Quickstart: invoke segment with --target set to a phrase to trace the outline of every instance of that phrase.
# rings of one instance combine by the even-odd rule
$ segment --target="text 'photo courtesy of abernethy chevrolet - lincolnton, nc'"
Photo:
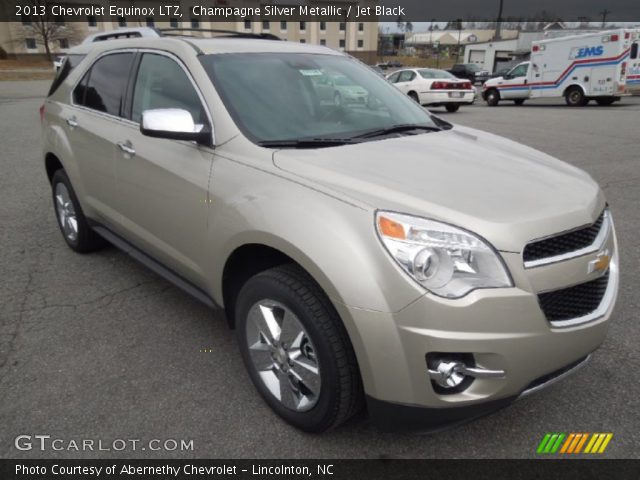
[[[435,430],[487,414],[552,383],[584,364],[604,340],[618,289],[618,251],[613,219],[601,189],[587,173],[538,151],[502,137],[450,123],[434,115],[376,72],[351,56],[323,46],[280,41],[260,34],[227,34],[211,39],[166,34],[150,29],[149,35],[82,44],[70,50],[40,111],[44,141],[42,159],[52,190],[53,208],[64,239],[71,249],[84,254],[112,243],[209,306],[223,308],[255,388],[273,410],[288,423],[308,432],[321,432],[341,424],[364,409],[380,429]],[[429,78],[430,71],[420,78],[457,84],[452,78]]]

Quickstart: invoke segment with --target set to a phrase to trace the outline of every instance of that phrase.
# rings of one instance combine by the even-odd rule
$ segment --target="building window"
[[[59,39],[59,45],[60,49],[68,49],[69,47],[69,42],[67,38],[61,38],[63,39]]]
[[[359,32],[363,32],[364,30],[364,23],[359,23],[358,26],[358,30]]]
[[[298,23],[300,24],[299,25],[300,31],[306,31],[306,22],[302,21]]]
[[[89,27],[97,27],[97,20],[96,16],[88,16],[87,18],[87,22]]]
[[[244,23],[244,29],[247,30],[251,30],[251,21],[249,20],[245,20]]]
[[[200,28],[200,20],[192,17],[191,20],[191,28],[198,29]]]
[[[346,22],[340,22],[339,25],[339,29],[341,32],[345,32],[346,30]]]
[[[119,27],[125,27],[127,26],[127,22],[125,18],[121,16],[117,18],[118,23]]]
[[[326,22],[322,21],[321,23],[320,21],[320,31],[326,31]]]
[[[262,29],[267,31],[270,30],[270,22],[268,21],[262,21]]]
[[[280,30],[282,31],[286,31],[287,29],[287,22],[285,21],[281,21],[280,24]]]
[[[300,43],[302,44],[306,43],[306,39],[300,39]]]
[[[364,47],[364,43],[362,39],[359,39],[357,42],[357,44],[358,48],[362,48]]]
[[[340,39],[339,42],[339,47],[341,48],[345,48],[346,43],[344,39]]]
[[[28,38],[26,39],[25,40],[25,44],[27,49],[36,49],[37,47],[35,38]]]
[[[155,22],[153,18],[154,17],[146,17],[146,26],[149,27],[153,27],[155,26]]]
[[[322,46],[326,46],[326,39],[320,39],[320,45]]]
[[[28,15],[21,15],[21,21],[23,25],[32,25],[32,21],[30,16]]]
[[[173,28],[178,28],[179,22],[177,18],[174,17],[170,19],[170,27]]]

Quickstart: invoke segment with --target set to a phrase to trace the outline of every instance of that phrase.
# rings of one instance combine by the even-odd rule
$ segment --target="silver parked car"
[[[535,150],[492,134],[449,124],[429,113],[359,61],[324,47],[229,34],[224,38],[192,38],[181,36],[109,40],[81,45],[71,51],[42,108],[44,166],[52,188],[55,213],[67,246],[83,254],[112,243],[206,304],[222,307],[237,337],[246,367],[259,393],[278,415],[302,430],[320,432],[339,425],[364,408],[381,428],[433,429],[483,415],[547,385],[583,364],[605,338],[618,287],[618,254],[612,217],[602,191],[587,173]],[[366,93],[367,102],[321,101],[317,88],[329,74]]]

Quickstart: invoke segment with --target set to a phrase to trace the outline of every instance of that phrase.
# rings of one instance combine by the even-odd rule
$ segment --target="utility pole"
[[[456,21],[458,29],[458,38],[456,56],[456,63],[459,63],[460,48],[461,40],[462,20],[463,19],[457,19]]]
[[[501,26],[502,20],[503,6],[504,0],[499,0],[499,9],[496,24],[496,26],[494,38],[495,41],[499,41],[501,38]]]
[[[603,11],[599,12],[602,16],[602,23],[601,28],[604,29],[605,27],[607,14],[611,13],[613,13],[605,8]]]

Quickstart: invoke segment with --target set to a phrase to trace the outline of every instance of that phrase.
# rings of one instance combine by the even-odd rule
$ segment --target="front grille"
[[[525,262],[529,262],[533,261],[565,254],[587,247],[593,244],[602,226],[604,219],[604,211],[597,220],[592,225],[552,237],[530,243],[525,248],[523,252],[523,258]]]
[[[608,285],[609,275],[609,270],[604,275],[594,280],[568,288],[542,293],[538,295],[539,303],[546,317],[549,322],[555,322],[582,317],[591,313],[599,307],[605,294]]]

